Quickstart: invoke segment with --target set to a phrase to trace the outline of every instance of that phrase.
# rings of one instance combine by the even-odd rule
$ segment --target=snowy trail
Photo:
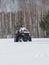
[[[14,43],[14,40],[12,39],[0,39],[0,65],[49,65],[49,39],[48,38],[46,39],[42,38],[44,39],[33,39],[32,42],[29,42],[25,43],[27,42],[22,42]]]

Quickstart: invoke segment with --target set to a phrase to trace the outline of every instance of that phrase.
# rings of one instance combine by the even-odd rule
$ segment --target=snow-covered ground
[[[40,39],[36,38],[34,38],[33,37],[32,42],[14,42],[14,39],[0,39],[0,65],[49,65],[49,38],[45,39],[47,38],[43,39],[45,38],[38,38]]]

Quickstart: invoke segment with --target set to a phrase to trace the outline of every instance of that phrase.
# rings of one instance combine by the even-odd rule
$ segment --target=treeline
[[[16,8],[17,4],[16,5],[16,0],[10,0],[12,1],[8,0],[9,1],[5,0],[7,1],[3,0],[5,1],[1,0],[0,0],[2,4],[0,4],[1,5],[0,8],[0,37],[2,37],[3,38],[8,36],[9,35],[10,36],[11,34],[11,37],[14,37],[15,32],[18,26],[19,28],[20,26],[20,25],[24,24],[29,31],[31,32],[31,36],[36,38],[39,37],[37,38],[41,37],[45,37],[45,35],[46,35],[44,30],[40,27],[40,23],[43,17],[43,15],[45,15],[49,8],[48,5],[49,7],[48,3],[49,5],[49,1],[47,0],[23,0],[19,1],[21,0],[18,1],[18,6],[19,4],[18,8]],[[8,5],[5,5],[6,4]],[[3,5],[4,5],[4,6],[3,7]],[[7,8],[6,9],[6,7],[7,7]],[[13,8],[12,9],[12,7],[13,7]]]

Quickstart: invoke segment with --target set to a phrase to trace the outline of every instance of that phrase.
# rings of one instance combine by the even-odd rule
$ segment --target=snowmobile
[[[14,41],[17,42],[21,41],[19,42],[25,41],[23,42],[30,41],[31,41],[31,36],[29,31],[28,30],[24,30],[20,33],[18,29],[17,32],[16,32]]]

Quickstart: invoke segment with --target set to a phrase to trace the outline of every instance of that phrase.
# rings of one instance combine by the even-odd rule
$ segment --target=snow
[[[0,65],[49,65],[49,38],[34,38],[33,37],[32,42],[14,42],[14,39],[0,39]]]

